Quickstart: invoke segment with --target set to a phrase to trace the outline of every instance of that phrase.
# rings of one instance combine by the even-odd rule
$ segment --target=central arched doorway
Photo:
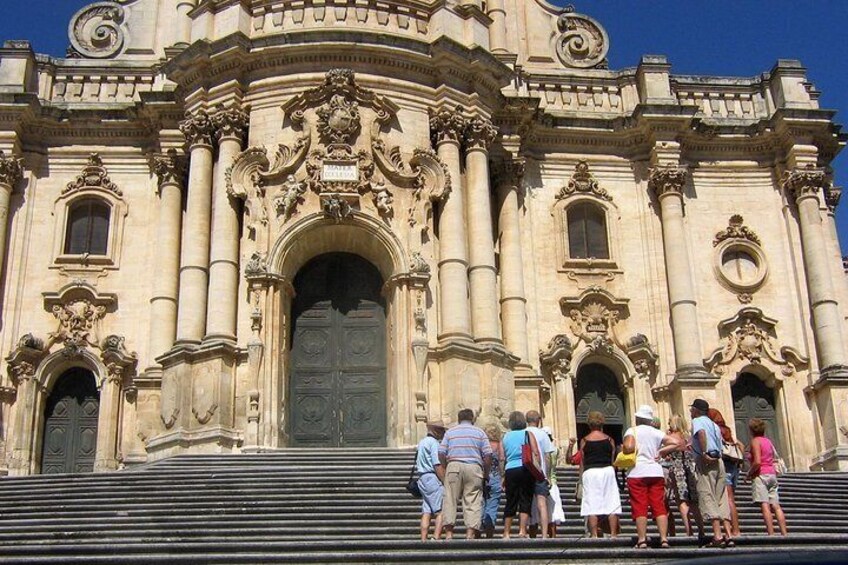
[[[747,446],[750,442],[750,433],[748,429],[748,421],[753,418],[759,418],[765,422],[765,433],[772,441],[777,449],[781,451],[781,440],[777,416],[774,390],[770,388],[755,374],[743,372],[739,376],[731,388],[734,407],[735,428],[736,438]]]
[[[386,395],[386,325],[385,303],[381,295],[383,280],[376,267],[358,255],[347,253],[329,253],[314,258],[300,270],[294,280],[295,296],[292,306],[291,369],[288,390],[289,434],[292,446],[338,447],[343,446],[385,446],[387,438]]]
[[[589,363],[580,367],[577,372],[576,391],[576,419],[578,440],[590,432],[587,423],[587,416],[590,411],[597,411],[603,413],[605,417],[604,432],[614,439],[617,445],[621,443],[627,420],[623,395],[616,376],[612,370],[605,366],[597,363]]]
[[[99,395],[93,373],[83,368],[74,368],[67,371],[60,376],[47,400],[45,410],[41,472],[44,474],[93,472],[97,443],[97,433],[99,409]]]

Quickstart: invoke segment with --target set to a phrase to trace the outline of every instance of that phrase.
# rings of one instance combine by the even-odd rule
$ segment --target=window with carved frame
[[[600,206],[590,202],[580,202],[567,208],[566,215],[568,246],[568,254],[570,259],[583,259],[606,260],[610,259],[606,214],[604,209]]]
[[[78,200],[69,206],[67,218],[63,251],[63,255],[107,255],[111,208],[103,199],[89,197]]]

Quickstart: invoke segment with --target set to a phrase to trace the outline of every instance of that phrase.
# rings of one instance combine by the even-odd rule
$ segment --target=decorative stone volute
[[[539,353],[540,364],[543,372],[556,382],[568,377],[570,372],[573,349],[572,343],[566,335],[562,334],[557,334],[549,342],[547,348]]]
[[[785,172],[781,182],[785,192],[793,197],[797,200],[810,197],[817,197],[820,190],[827,190],[831,187],[824,170],[811,164],[803,168],[798,168]]]
[[[563,65],[572,68],[606,68],[606,58],[609,48],[609,38],[603,27],[595,20],[585,15],[574,13],[573,7],[568,6],[559,18],[557,23],[561,34],[556,40],[556,52]]]
[[[834,187],[831,185],[825,189],[824,195],[826,204],[831,212],[835,212],[835,211],[839,204],[841,197],[842,193],[842,189],[839,187]]]
[[[14,385],[17,386],[24,380],[33,378],[39,364],[46,354],[43,340],[28,332],[19,339],[16,347],[6,359],[9,375]]]
[[[577,163],[574,173],[566,185],[562,187],[556,196],[556,200],[561,200],[577,194],[590,194],[607,201],[611,201],[612,198],[608,191],[600,186],[589,170],[589,166],[586,161],[582,160]]]
[[[658,198],[668,195],[673,194],[682,196],[686,179],[686,170],[675,166],[653,167],[649,172],[649,188],[655,193]]]
[[[249,123],[249,116],[238,104],[227,108],[219,104],[211,118],[216,130],[216,136],[219,141],[227,138],[236,139],[241,143],[244,141],[247,131]]]
[[[174,184],[178,186],[183,186],[185,178],[185,172],[186,170],[184,157],[178,154],[176,149],[171,148],[164,154],[155,155],[151,161],[151,168],[153,172],[157,177],[159,186],[166,184]]]
[[[431,110],[429,123],[431,132],[432,142],[435,147],[444,142],[449,142],[460,143],[464,134],[468,123],[464,115],[464,111],[463,107],[458,105],[453,109],[443,107],[435,111]]]
[[[80,175],[78,175],[74,181],[69,182],[62,192],[64,194],[85,188],[99,188],[111,191],[117,195],[122,196],[121,190],[110,180],[107,170],[104,166],[101,158],[98,153],[90,153],[87,164],[83,169]]]
[[[125,345],[125,337],[117,335],[109,335],[102,342],[100,346],[102,360],[107,369],[106,379],[124,387],[124,391],[131,401],[135,398],[136,388],[132,381],[132,377],[138,360],[137,353],[128,351]]]
[[[121,25],[124,21],[125,17],[124,9],[119,3],[110,1],[92,3],[78,11],[72,18],[68,31],[73,53],[81,57],[100,59],[113,57],[120,52],[125,43],[125,33]]]
[[[12,188],[22,179],[23,171],[23,160],[13,155],[7,157],[4,152],[0,149],[0,184]]]
[[[465,136],[466,146],[468,150],[481,150],[486,151],[496,139],[498,134],[498,130],[489,119],[479,116],[475,116],[469,120],[465,130]]]
[[[719,245],[723,241],[730,239],[745,239],[760,246],[761,243],[759,238],[754,231],[744,225],[744,218],[740,215],[736,214],[730,217],[728,228],[716,233],[713,243],[714,247]]]
[[[185,137],[189,147],[200,145],[212,146],[214,137],[217,129],[215,124],[209,114],[203,109],[199,109],[193,113],[186,112],[184,120],[179,124],[179,128]]]

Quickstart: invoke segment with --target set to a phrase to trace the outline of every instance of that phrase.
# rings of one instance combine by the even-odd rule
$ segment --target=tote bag
[[[541,469],[541,460],[537,448],[533,448],[537,444],[534,437],[531,439],[530,432],[525,432],[525,442],[522,446],[522,464],[530,473],[536,481],[544,481],[546,478],[544,473]]]

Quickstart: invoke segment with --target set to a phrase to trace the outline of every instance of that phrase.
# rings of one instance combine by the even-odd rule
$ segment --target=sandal
[[[725,548],[726,546],[725,540],[722,538],[713,538],[703,547],[714,548]]]
[[[661,540],[660,545],[659,547],[663,549],[669,549],[670,547],[668,540]]]
[[[644,540],[640,541],[636,541],[638,542],[634,545],[634,549],[648,549],[648,545],[647,540]]]
[[[724,545],[729,548],[736,547],[735,541],[731,538],[728,538],[726,535],[723,539]]]

